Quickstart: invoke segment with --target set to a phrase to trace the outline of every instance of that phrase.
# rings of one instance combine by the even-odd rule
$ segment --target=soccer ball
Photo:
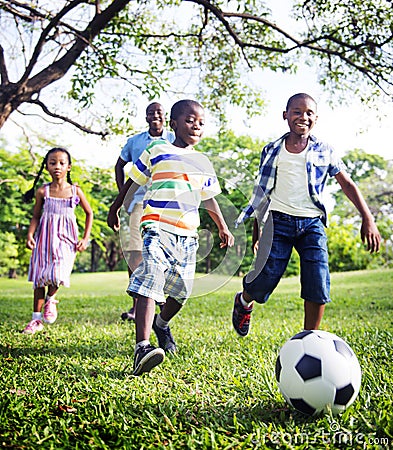
[[[305,414],[310,415],[331,411],[334,415],[342,412],[353,403],[359,392],[361,381],[361,369],[356,355],[347,343],[339,337],[329,332],[316,330],[306,330],[295,335],[282,346],[276,361],[276,377],[279,388],[286,401],[297,410]]]

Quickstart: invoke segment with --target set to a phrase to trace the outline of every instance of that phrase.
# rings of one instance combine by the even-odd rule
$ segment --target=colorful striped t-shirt
[[[144,209],[141,221],[141,228],[158,226],[162,229],[175,234],[185,236],[195,236],[200,223],[199,210],[200,202],[217,196],[221,191],[217,177],[213,167],[206,155],[200,153],[193,149],[186,149],[174,146],[166,141],[159,140],[151,143],[141,155],[132,167],[130,177],[139,185],[149,184],[143,203]]]

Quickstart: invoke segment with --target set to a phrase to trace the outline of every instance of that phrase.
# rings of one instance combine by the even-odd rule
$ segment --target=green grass
[[[32,289],[25,279],[14,280],[0,279],[0,447],[18,449],[312,449],[393,448],[392,380],[393,334],[392,300],[393,294],[393,270],[336,274],[332,275],[332,303],[328,305],[321,328],[339,335],[349,343],[357,355],[363,371],[362,385],[358,398],[348,410],[338,416],[306,417],[288,407],[278,389],[274,375],[275,360],[281,346],[302,328],[303,308],[297,279],[284,279],[266,305],[256,305],[250,335],[241,340],[232,329],[231,318],[233,295],[239,288],[241,280],[235,278],[208,295],[208,283],[212,283],[212,290],[226,280],[209,277],[197,286],[198,293],[173,321],[172,329],[180,351],[147,375],[132,377],[134,324],[121,322],[119,314],[130,306],[130,298],[124,293],[127,273],[74,274],[71,288],[59,291],[59,317],[57,322],[33,337],[19,333],[31,317]]]

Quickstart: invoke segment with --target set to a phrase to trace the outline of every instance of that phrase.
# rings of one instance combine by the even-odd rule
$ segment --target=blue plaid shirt
[[[327,225],[327,216],[326,209],[322,200],[322,193],[327,181],[328,176],[332,177],[346,168],[345,165],[334,150],[329,144],[320,141],[315,137],[310,135],[306,158],[306,168],[308,180],[308,189],[311,200],[321,211],[321,217],[324,224]],[[263,219],[269,209],[270,199],[270,195],[275,186],[277,171],[278,157],[280,150],[285,143],[285,140],[289,133],[287,133],[280,138],[266,145],[262,151],[259,169],[259,173],[254,186],[253,193],[248,205],[239,216],[235,224],[236,227],[246,219],[255,214],[259,219]]]

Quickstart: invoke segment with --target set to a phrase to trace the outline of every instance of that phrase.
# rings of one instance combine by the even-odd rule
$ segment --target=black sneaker
[[[165,352],[174,353],[176,352],[177,348],[169,326],[165,328],[159,328],[156,323],[157,313],[154,318],[153,325],[153,329],[157,337],[159,345],[159,347],[165,351]]]
[[[145,372],[148,372],[158,365],[164,360],[165,356],[165,352],[161,348],[157,348],[149,344],[139,348],[135,354],[134,361],[134,370],[133,375],[138,376]]]
[[[121,319],[124,321],[128,320],[129,321],[135,321],[135,312],[134,308],[132,308],[127,312],[123,312],[121,315]]]
[[[250,327],[250,316],[253,310],[253,304],[249,307],[243,306],[240,300],[240,292],[235,295],[233,311],[232,316],[232,321],[234,328],[239,335],[243,337],[247,335],[249,331]]]

